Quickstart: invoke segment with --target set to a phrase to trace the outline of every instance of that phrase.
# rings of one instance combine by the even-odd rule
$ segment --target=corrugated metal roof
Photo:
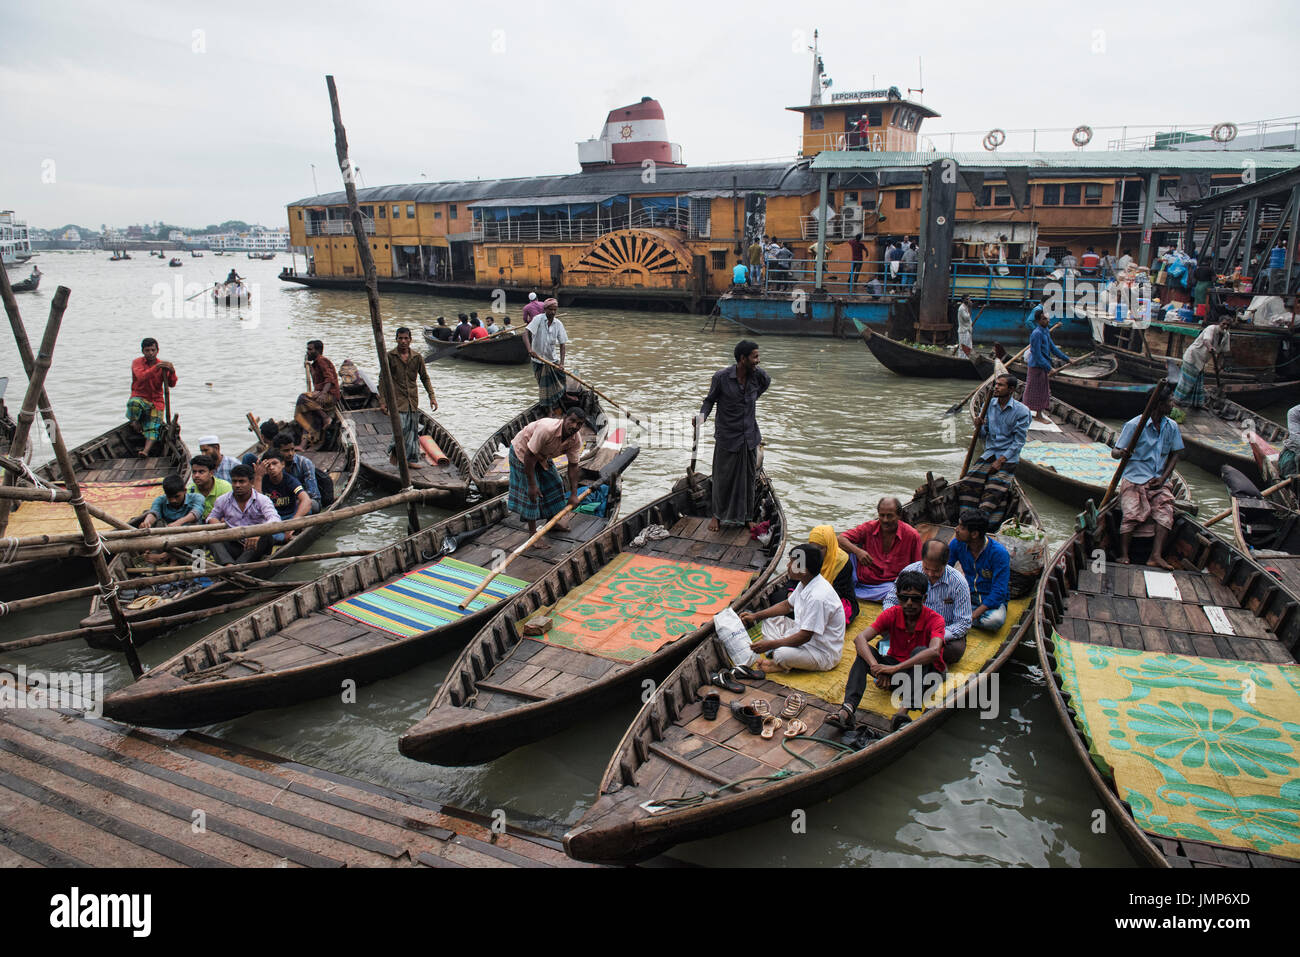
[[[472,201],[466,205],[471,208],[494,208],[510,206],[560,205],[601,202],[615,194],[603,193],[587,193],[542,197],[519,197],[495,198]]]
[[[472,203],[479,200],[520,199],[530,202],[555,201],[547,198],[581,194],[626,195],[681,193],[699,189],[730,190],[734,187],[741,191],[760,191],[770,194],[805,194],[817,190],[817,178],[808,171],[806,162],[766,164],[746,164],[656,169],[654,182],[643,182],[641,168],[573,173],[564,175],[503,179],[404,184],[359,188],[357,192],[360,203],[391,202],[437,203],[441,202]],[[293,201],[289,206],[325,206],[346,204],[346,192],[338,191]]]
[[[1074,172],[1099,171],[1145,171],[1240,170],[1247,161],[1263,169],[1289,169],[1300,165],[1300,152],[1284,151],[1241,151],[1187,152],[1172,150],[1127,151],[1009,152],[919,152],[823,151],[812,160],[812,172],[858,170],[917,169],[939,160],[952,159],[961,167],[993,169],[1027,168],[1032,170]]]

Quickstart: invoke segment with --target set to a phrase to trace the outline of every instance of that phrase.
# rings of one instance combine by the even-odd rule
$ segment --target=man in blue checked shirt
[[[1146,537],[1155,534],[1149,565],[1167,569],[1171,567],[1162,557],[1165,539],[1174,522],[1174,494],[1168,483],[1184,446],[1179,427],[1168,417],[1173,403],[1169,393],[1162,393],[1155,403],[1153,410],[1124,468],[1119,489],[1119,497],[1122,513],[1119,564],[1129,564],[1129,548],[1134,535]],[[1135,435],[1141,416],[1137,416],[1126,422],[1112,451],[1112,458],[1120,459]]]
[[[988,537],[988,520],[981,510],[970,509],[962,512],[950,550],[950,563],[960,568],[966,579],[972,604],[977,603],[971,613],[972,628],[989,631],[998,631],[1006,621],[1007,609],[1006,604],[1009,596],[1010,557],[1006,548],[999,542]]]
[[[930,583],[924,605],[944,618],[944,637],[943,660],[949,668],[960,659],[966,648],[966,635],[972,623],[969,588],[963,574],[948,565],[950,553],[948,545],[939,539],[932,539],[922,545],[922,559],[905,567],[902,571],[915,571],[924,573]],[[887,609],[898,604],[896,588],[891,587],[883,602],[883,608]]]
[[[978,461],[960,481],[959,502],[963,509],[978,508],[986,512],[990,529],[996,530],[1001,524],[1021,452],[1025,443],[1032,416],[1027,406],[1011,397],[1019,381],[1012,374],[1002,374],[995,382],[992,398],[976,423],[975,428],[984,441],[984,449]]]
[[[1037,317],[1037,324],[1031,336],[1027,360],[1028,373],[1026,386],[1023,396],[1024,403],[1033,414],[1036,421],[1045,423],[1049,421],[1043,413],[1051,401],[1049,375],[1053,367],[1053,359],[1058,358],[1068,363],[1070,358],[1052,342],[1049,326],[1051,317],[1045,308]]]

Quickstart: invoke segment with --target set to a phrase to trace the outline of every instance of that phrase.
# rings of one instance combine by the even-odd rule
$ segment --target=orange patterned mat
[[[161,480],[156,479],[133,483],[86,483],[81,486],[83,497],[87,503],[125,522],[147,511],[154,500],[161,492]],[[6,536],[17,537],[78,532],[79,527],[74,510],[68,503],[24,501],[10,516]],[[112,528],[107,524],[95,518],[94,523],[97,529]]]

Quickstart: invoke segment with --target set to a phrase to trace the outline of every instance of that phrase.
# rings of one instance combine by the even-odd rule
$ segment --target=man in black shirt
[[[444,317],[439,316],[436,321],[436,325],[433,330],[433,337],[440,341],[448,341],[452,339],[453,335],[453,330],[447,326]]]
[[[759,349],[757,343],[743,339],[733,350],[737,363],[717,371],[695,422],[701,427],[716,404],[715,443],[713,466],[713,515],[709,527],[709,531],[718,531],[721,523],[751,526],[756,507],[755,488],[761,435],[756,422],[756,400],[770,385],[770,376],[759,367]]]
[[[313,501],[298,480],[288,473],[282,453],[277,449],[272,449],[263,454],[254,471],[254,488],[269,498],[283,521],[310,515]],[[279,544],[293,537],[293,530],[273,535],[274,543]]]

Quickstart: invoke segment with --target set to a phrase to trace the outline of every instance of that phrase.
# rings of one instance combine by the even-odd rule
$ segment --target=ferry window
[[[408,204],[406,208],[406,214],[408,219],[414,219],[416,215],[415,212],[415,206]]]
[[[978,206],[988,206],[992,205],[992,188],[989,186],[983,186],[979,195]]]
[[[711,265],[713,270],[722,270],[727,268],[727,254],[725,250],[711,250]]]
[[[368,205],[364,205],[359,208],[365,218],[373,218],[374,214],[373,207]]]
[[[392,218],[397,219],[401,218],[401,207],[395,204],[392,208]]]
[[[449,204],[449,219],[458,219],[458,214],[457,205],[453,204]]]
[[[810,121],[809,125],[811,130],[819,130],[824,129],[824,125],[825,121],[823,112],[814,112],[810,114]]]
[[[1079,205],[1081,200],[1082,184],[1065,184],[1064,189],[1064,194],[1063,205]]]
[[[900,190],[895,192],[895,209],[901,209],[911,208],[911,190]]]
[[[882,110],[878,108],[870,108],[866,111],[867,121],[869,126],[882,126]]]
[[[524,264],[524,251],[522,247],[517,247],[513,249],[512,265],[516,267],[522,267]]]
[[[842,201],[842,205],[858,205],[858,191],[847,191],[843,193]]]
[[[876,209],[876,198],[873,196],[862,198],[860,202],[862,209],[870,211]]]
[[[378,218],[387,218],[387,206],[380,205],[378,208]]]
[[[442,219],[442,210],[435,210],[434,215],[434,219]]]
[[[494,267],[498,266],[498,250],[495,248],[490,248],[486,251],[487,265],[490,267]]]
[[[1011,206],[1011,196],[1008,187],[998,187],[994,190],[993,197],[993,206]]]
[[[1086,184],[1084,190],[1084,199],[1086,205],[1100,205],[1102,197],[1102,186],[1099,184]]]
[[[1060,204],[1060,184],[1049,184],[1043,186],[1042,204],[1054,206]]]
[[[303,211],[298,209],[297,214],[299,221],[303,220]]]

